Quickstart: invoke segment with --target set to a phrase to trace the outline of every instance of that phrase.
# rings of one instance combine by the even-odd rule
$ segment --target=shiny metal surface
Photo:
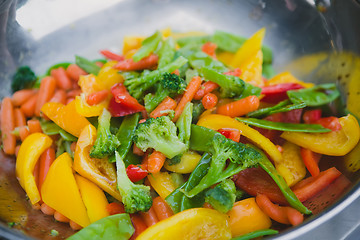
[[[349,0],[320,1],[316,0],[244,0],[240,1],[230,0],[97,0],[0,0],[0,75],[1,83],[0,96],[8,95],[10,91],[10,78],[18,65],[30,65],[38,75],[43,74],[48,66],[58,62],[73,61],[75,54],[92,58],[99,58],[98,50],[105,48],[115,50],[121,49],[123,35],[149,34],[158,29],[170,27],[175,31],[195,30],[209,32],[219,29],[239,34],[245,36],[249,36],[262,26],[267,28],[265,43],[274,50],[274,66],[277,71],[289,70],[303,80],[315,82],[337,82],[342,92],[344,102],[347,98],[350,81],[360,81],[359,76],[354,73],[358,68],[360,60],[357,56],[360,52],[360,29],[358,25],[360,18],[360,8],[359,1]],[[360,189],[359,185],[360,173],[344,172],[354,183],[353,188],[340,200],[320,214],[311,217],[300,226],[287,230],[273,239],[360,239],[359,231]],[[49,229],[63,227],[63,224],[52,223],[50,218],[32,218],[36,213],[26,208],[30,213],[27,220],[51,222],[50,226],[44,226],[42,234],[36,233],[43,225],[30,229],[30,234],[37,237],[54,239],[49,234]],[[11,166],[7,169],[0,167],[0,187],[7,181],[12,181],[12,186],[16,188]],[[12,231],[0,224],[0,238],[11,239],[27,238],[22,235],[13,235]],[[348,106],[356,113],[360,113],[358,106]],[[0,195],[0,203],[6,202],[8,196]],[[341,161],[336,161],[337,166],[343,171],[344,167]],[[10,161],[1,156],[1,166]],[[1,207],[0,218],[4,218]],[[61,234],[66,237],[66,229]]]

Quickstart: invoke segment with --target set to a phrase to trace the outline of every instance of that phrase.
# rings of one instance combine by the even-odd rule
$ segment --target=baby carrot
[[[144,152],[139,148],[135,145],[137,144],[133,144],[133,153],[136,155],[140,156],[144,156]]]
[[[36,93],[36,94],[29,98],[26,102],[22,104],[20,108],[22,112],[23,112],[26,117],[33,117],[34,115],[37,102],[38,97],[38,93]]]
[[[196,100],[199,100],[203,98],[204,95],[211,92],[217,88],[219,87],[219,85],[211,81],[206,81],[208,82],[203,83],[197,91],[194,96],[195,101]]]
[[[143,219],[138,215],[136,214],[132,214],[131,216],[131,220],[135,230],[134,234],[131,236],[130,240],[135,240],[141,233],[147,229],[147,226]]]
[[[41,206],[41,210],[44,214],[49,215],[54,215],[55,211],[54,209],[47,205],[48,204],[43,203]]]
[[[111,202],[113,203],[109,203],[106,207],[106,209],[110,216],[111,215],[123,213],[125,213],[124,205],[121,203],[115,202]]]
[[[25,102],[32,96],[36,93],[36,90],[30,89],[21,89],[23,90],[16,91],[12,96],[12,102],[14,106],[20,106]]]
[[[68,99],[67,97],[66,104],[66,105],[73,101],[75,98],[71,97],[69,97]]]
[[[161,221],[172,216],[173,214],[172,210],[171,209],[165,201],[159,196],[153,200],[153,205],[152,207],[156,213],[158,220]]]
[[[291,224],[291,225],[295,226],[301,224],[303,222],[304,218],[304,217],[300,212],[295,209],[291,207],[285,207],[288,219]]]
[[[202,99],[202,103],[205,109],[210,109],[215,107],[218,101],[218,99],[216,95],[212,93],[207,93]]]
[[[272,219],[280,223],[285,224],[290,224],[289,219],[288,221],[287,213],[284,209],[277,205],[273,204],[267,196],[263,194],[258,194],[256,197],[256,202],[262,211]]]
[[[200,86],[202,81],[200,77],[198,76],[194,77],[193,77],[191,81],[189,83],[183,96],[177,106],[175,110],[175,115],[173,119],[173,123],[174,121],[175,123],[181,114],[186,104],[192,100],[195,94],[198,90]]]
[[[11,133],[14,130],[15,126],[15,119],[13,106],[10,97],[6,97],[2,100],[1,105],[1,114],[0,118],[1,122],[1,129],[2,135],[3,149],[5,153],[10,155],[15,154],[16,141],[16,137]]]
[[[30,135],[30,132],[27,126],[21,126],[23,127],[19,127],[19,132],[20,138],[22,142],[24,141],[26,137]]]
[[[300,152],[304,163],[307,169],[313,177],[315,177],[319,175],[320,171],[318,164],[319,161],[322,155],[311,151],[311,150],[303,148],[302,147]]]
[[[32,120],[28,120],[27,123],[29,130],[29,131],[31,134],[34,133],[42,133],[42,130],[39,120],[35,119],[30,119]]]
[[[18,127],[25,126],[26,124],[26,118],[22,111],[18,108],[15,108],[14,111],[15,122],[15,126]]]
[[[62,89],[67,90],[71,89],[72,87],[72,83],[71,79],[67,76],[65,69],[63,67],[59,67],[59,68],[51,70],[51,75],[56,81],[57,86]]]
[[[127,59],[119,62],[113,67],[116,69],[124,71],[136,71],[146,69],[150,69],[156,66],[158,62],[158,56],[154,54],[144,58],[137,62],[135,62],[131,59]]]
[[[67,97],[70,98],[70,97],[75,98],[77,96],[78,96],[82,93],[80,89],[76,89],[72,90],[68,92],[67,93]]]
[[[64,104],[66,104],[67,94],[63,89],[57,89],[54,94],[52,98],[48,101],[51,102],[56,102]]]
[[[169,110],[173,110],[175,109],[177,105],[176,101],[171,98],[168,96],[150,113],[150,117],[153,118],[155,118],[167,115],[167,113],[162,111]]]
[[[158,173],[161,169],[163,166],[166,159],[166,158],[164,154],[158,151],[154,151],[148,158],[148,171],[151,173]]]
[[[49,76],[45,77],[44,77],[41,82],[38,96],[35,110],[35,114],[36,116],[40,116],[40,111],[42,106],[51,99],[54,94],[56,87],[56,81],[53,77]]]
[[[95,92],[88,95],[86,100],[88,104],[90,106],[98,104],[105,100],[108,96],[109,95],[109,91],[107,90],[103,90],[101,91]]]
[[[57,211],[54,213],[54,216],[55,220],[56,220],[60,222],[68,222],[70,221],[69,218],[68,218],[62,214]]]
[[[140,212],[140,214],[148,227],[149,227],[155,224],[159,221],[157,217],[156,213],[153,207],[151,207],[148,212]]]
[[[258,97],[254,96],[248,96],[248,97],[235,101],[229,103],[218,107],[217,112],[219,114],[220,114],[232,117],[236,117],[244,115],[257,109],[258,109],[259,105],[260,102]]]
[[[15,148],[15,155],[17,158],[18,155],[18,151],[19,153],[20,147],[22,145],[17,145]]]
[[[42,185],[45,180],[46,176],[51,165],[55,159],[55,149],[50,147],[51,148],[46,149],[41,155],[39,161],[39,179],[38,186],[40,190],[42,186]]]
[[[75,231],[82,229],[83,227],[71,220],[70,220],[69,224],[72,230],[73,229]]]
[[[39,189],[39,167],[40,165],[38,161],[35,165],[33,172],[33,175],[37,186]],[[39,207],[40,209],[40,206]]]
[[[79,79],[81,75],[87,75],[87,72],[86,72],[77,65],[75,64],[71,64],[67,67],[66,72],[66,73],[72,80],[77,82]]]

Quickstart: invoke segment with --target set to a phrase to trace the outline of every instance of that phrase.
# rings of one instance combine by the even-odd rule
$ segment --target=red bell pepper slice
[[[281,83],[283,84],[279,84],[263,87],[262,90],[261,94],[266,95],[260,100],[262,101],[272,103],[277,103],[288,98],[287,93],[287,91],[292,90],[294,90],[304,88],[302,85],[295,83]]]
[[[221,128],[223,129],[219,129],[218,132],[223,135],[227,138],[232,140],[236,142],[239,142],[240,140],[241,132],[239,130],[235,129],[225,128]]]
[[[303,121],[308,124],[312,124],[321,118],[322,112],[322,110],[320,109],[313,109],[315,110],[310,110],[305,112],[303,115]]]
[[[111,89],[111,91],[113,95],[116,102],[119,103],[123,104],[123,105],[128,107],[137,111],[141,111],[145,110],[145,107],[138,103],[138,102],[135,98],[130,95],[123,84],[124,83],[116,83]]]
[[[123,71],[137,71],[147,69],[151,69],[156,67],[158,62],[158,56],[154,54],[152,54],[147,57],[144,58],[137,62],[134,62],[132,58],[121,61],[118,62],[113,68]]]
[[[322,125],[324,127],[329,129],[333,131],[337,131],[342,129],[342,127],[340,123],[338,118],[336,117],[325,117],[327,118],[322,118],[314,122],[315,123]]]
[[[108,109],[112,116],[115,117],[120,117],[133,114],[137,112],[141,112],[141,110],[137,110],[129,107],[120,103],[117,103],[114,98],[111,98],[110,102],[109,103]]]
[[[141,180],[147,176],[148,174],[148,172],[139,167],[135,165],[131,164],[126,169],[126,171],[127,175],[132,182],[137,182]]]
[[[308,149],[303,148],[302,147],[300,152],[304,163],[307,169],[313,177],[315,177],[319,175],[320,171],[318,164],[319,161],[322,155],[314,152]]]
[[[123,61],[125,59],[124,56],[116,54],[108,50],[101,50],[100,53],[105,57],[111,60],[119,61]]]

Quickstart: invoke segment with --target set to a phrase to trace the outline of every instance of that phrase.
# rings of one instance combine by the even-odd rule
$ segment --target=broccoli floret
[[[110,125],[111,115],[109,111],[105,109],[104,109],[98,120],[97,137],[93,147],[92,148],[90,152],[90,156],[94,158],[103,158],[107,156],[112,155],[120,144],[120,142],[116,136],[111,133],[110,129]]]
[[[33,71],[27,66],[21,66],[23,67],[19,67],[13,77],[11,87],[13,92],[26,88],[31,88],[34,84],[37,79],[37,78]]]
[[[218,183],[234,175],[244,169],[251,167],[256,166],[262,158],[261,154],[253,148],[244,144],[235,142],[227,138],[220,134],[216,134],[213,139],[211,143],[210,152],[212,156],[211,164],[207,173],[202,179],[197,186],[185,194],[189,197],[192,197],[198,194],[202,191],[217,183]],[[230,161],[227,166],[227,162],[228,158]]]
[[[116,165],[117,171],[117,181],[118,189],[122,197],[122,201],[125,207],[125,211],[128,213],[134,213],[140,211],[145,212],[149,210],[152,205],[152,198],[150,194],[150,187],[140,184],[136,184],[131,181],[128,177],[126,171],[125,165],[118,152],[115,150]]]
[[[243,92],[245,88],[245,84],[243,80],[242,80],[238,77],[230,75],[226,75],[205,67],[201,69],[201,73],[203,74],[204,78],[210,81],[217,83],[220,87],[220,93],[221,97],[226,98],[232,98],[240,96]]]
[[[175,157],[177,155],[181,154],[186,151],[186,145],[178,138],[177,133],[177,129],[175,125],[168,116],[163,116],[156,118],[151,118],[147,119],[144,123],[140,123],[135,131],[134,137],[133,139],[136,144],[141,150],[145,151],[149,148],[153,148],[158,151],[162,152],[166,157],[171,158]]]
[[[213,208],[221,212],[225,213],[232,209],[234,203],[236,198],[236,189],[235,185],[233,181],[229,179],[226,179],[219,184],[214,187],[216,188],[210,189],[208,190],[205,195],[205,200],[208,204],[209,202]]]
[[[183,93],[186,87],[185,81],[177,75],[176,74],[166,73],[168,72],[164,73],[163,72],[162,79],[159,81],[155,95],[149,94],[145,96],[145,107],[148,112],[150,112],[155,109],[157,105],[161,103],[167,96],[173,97],[175,96]]]

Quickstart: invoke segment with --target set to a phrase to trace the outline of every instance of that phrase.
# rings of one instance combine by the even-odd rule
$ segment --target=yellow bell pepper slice
[[[90,181],[83,177],[77,174],[75,174],[75,178],[81,194],[81,196],[85,205],[90,222],[92,223],[105,217],[109,216],[109,214],[106,208],[108,204],[108,202],[104,193],[99,187]]]
[[[40,156],[46,149],[50,147],[52,143],[52,139],[48,136],[44,134],[40,133],[33,133],[27,137],[21,145],[18,154],[16,161],[16,175],[20,183],[20,184],[27,194],[32,204],[35,204],[41,200],[41,197],[33,173],[36,164]]]
[[[124,78],[117,72],[119,71],[113,68],[113,67],[116,63],[117,65],[117,61],[110,61],[106,63],[105,63],[100,70],[96,78],[96,83],[101,90],[110,90],[113,85],[117,83],[120,83],[124,81]]]
[[[235,54],[230,52],[224,51],[217,53],[216,56],[218,60],[227,65],[231,65],[231,63],[235,55]]]
[[[319,153],[326,155],[335,156],[343,156],[350,152],[357,144],[359,140],[360,136],[359,124],[354,116],[349,114],[338,119],[343,129],[337,131],[333,131],[326,133],[312,133],[290,132],[286,132],[282,133],[281,137],[287,140],[304,148],[310,149],[311,151]]]
[[[179,163],[173,165],[169,165],[168,161],[165,162],[164,167],[169,171],[170,171],[183,174],[191,173],[194,170],[201,158],[201,157],[202,156],[197,153],[192,151],[188,151],[183,154]]]
[[[305,87],[306,88],[310,88],[314,86],[314,84],[312,83],[308,83],[301,81],[296,78],[289,72],[283,72],[278,74],[264,83],[266,84],[264,85],[268,86],[285,83],[296,83],[301,85]]]
[[[249,57],[247,61],[241,65],[241,73],[240,78],[249,83],[260,87],[264,86],[264,82],[262,76],[262,72],[263,54],[261,50],[261,49],[256,52],[256,54],[250,57]]]
[[[229,222],[231,229],[232,237],[236,237],[241,235],[255,231],[269,228],[271,225],[271,219],[263,212],[261,210],[256,203],[255,198],[249,198],[236,202],[231,210],[227,214],[229,217]]]
[[[121,202],[121,195],[117,189],[116,172],[115,166],[106,159],[99,159],[91,158],[89,155],[90,150],[96,139],[96,128],[90,124],[84,128],[79,137],[76,146],[74,156],[74,170],[84,177],[91,181],[115,198]]]
[[[166,27],[166,28],[160,30],[161,34],[162,32],[163,38],[166,38],[172,35],[172,29],[170,27]]]
[[[142,36],[125,36],[123,40],[123,54],[125,55],[130,51],[135,49],[136,50],[140,48],[141,46],[142,41],[146,38]]]
[[[76,96],[75,100],[75,105],[77,113],[85,117],[91,117],[98,116],[102,113],[103,109],[108,107],[109,101],[109,99],[107,99],[96,105],[91,106],[87,104],[86,97],[87,96],[83,93],[79,95],[81,96]]]
[[[247,40],[244,43],[238,50],[235,54],[235,55],[231,63],[231,66],[235,68],[242,68],[245,63],[251,58],[257,54],[261,48],[263,39],[265,35],[265,28],[263,28],[259,30]]]
[[[72,164],[72,160],[68,153],[63,153],[53,162],[48,172],[45,180],[42,186],[41,190],[41,194],[43,198],[44,203],[51,207],[71,220],[83,227],[85,227],[90,224],[90,221],[83,201],[81,197],[80,192],[73,173]]]
[[[355,148],[344,157],[344,162],[346,167],[349,172],[357,172],[360,168],[360,160],[358,156],[360,156],[360,144],[357,144]]]
[[[285,142],[282,146],[283,150],[282,154],[283,158],[283,161],[279,163],[275,164],[276,169],[280,175],[284,178],[286,182],[290,187],[294,185],[305,177],[306,173],[306,168],[303,162],[302,158],[300,154],[300,147],[294,144],[289,142]]]
[[[221,115],[217,114],[211,114],[203,117],[199,119],[197,125],[205,127],[216,130],[223,128],[229,128],[238,129],[242,135],[246,137],[253,142],[257,146],[265,151],[276,164],[282,162],[282,156],[280,152],[274,144],[267,138],[261,134],[256,130],[228,116]]]
[[[179,213],[156,224],[148,228],[136,238],[139,240],[150,240],[148,239],[165,240],[171,239],[174,240],[181,240],[185,239],[190,240],[204,239],[223,240],[227,240],[231,238],[231,232],[228,220],[228,216],[212,209],[202,208],[193,208]]]
[[[80,76],[78,83],[78,84],[80,87],[82,92],[86,94],[89,94],[103,90],[104,89],[101,89],[98,83],[97,78],[96,76],[92,74],[87,74],[89,75],[84,75]]]
[[[151,174],[147,177],[155,191],[164,199],[172,192],[176,189],[175,185],[170,174],[167,172],[160,172],[152,174]]]
[[[60,103],[52,102],[45,103],[41,109],[42,112],[54,122],[63,129],[73,135],[79,137],[81,132],[84,127],[91,123],[83,116],[78,113],[76,109],[76,104],[74,100],[68,104],[64,105]]]

